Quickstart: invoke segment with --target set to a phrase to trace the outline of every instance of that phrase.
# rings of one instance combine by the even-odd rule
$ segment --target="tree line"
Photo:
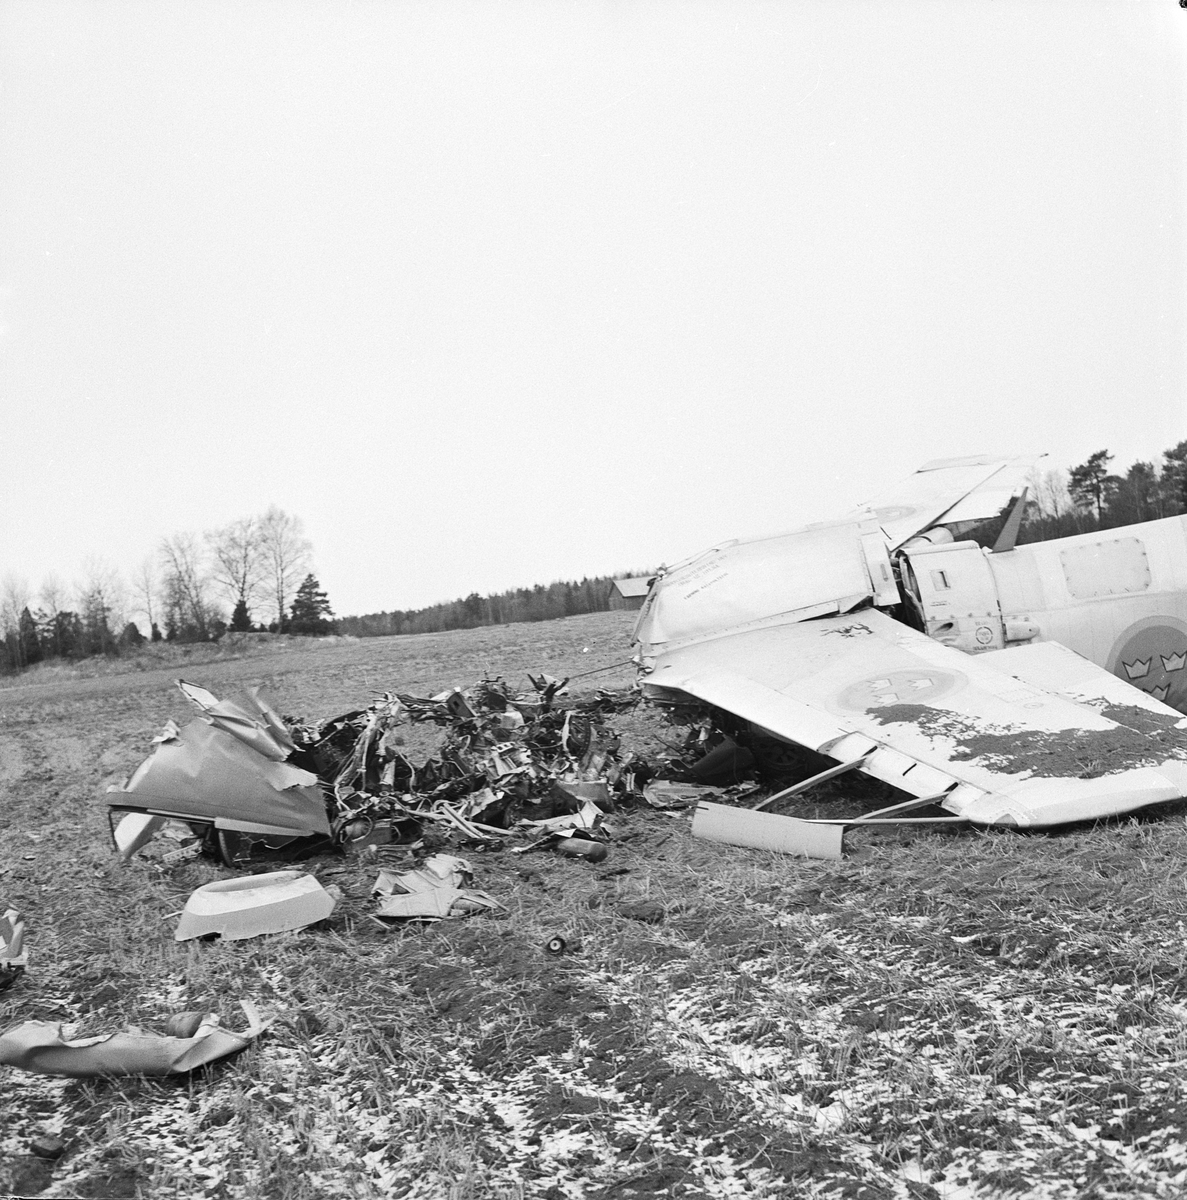
[[[475,592],[466,597],[410,611],[396,610],[340,618],[334,623],[338,632],[361,637],[434,632],[491,625],[538,621],[609,610],[611,585],[615,576],[598,576],[515,589],[483,596]]]
[[[1034,473],[1030,481],[1024,522],[1018,539],[1019,543],[1047,540],[1100,529],[1107,529],[1187,513],[1187,439],[1163,452],[1158,461],[1135,461],[1121,474],[1109,470],[1115,456],[1105,449],[1093,453],[1082,463],[1068,469]]]
[[[0,672],[17,671],[41,661],[118,654],[147,640],[135,618],[142,618],[151,641],[188,642],[216,641],[229,631],[328,633],[333,627],[329,601],[311,570],[312,548],[299,517],[272,506],[260,516],[245,517],[200,535],[184,531],[165,538],[128,578],[100,559],[87,562],[82,579],[70,586],[51,574],[36,591],[19,576],[7,575],[0,582]]]
[[[1096,452],[1083,463],[1066,470],[1036,471],[1029,482],[1026,515],[1018,542],[1044,540],[1187,513],[1187,440],[1164,452],[1158,462],[1135,462],[1121,475],[1108,472],[1114,456],[1106,450]],[[435,632],[498,624],[544,620],[610,609],[611,576],[597,576],[575,581],[561,581],[482,596],[473,592],[467,597],[411,611],[395,610],[341,618],[334,623],[336,631],[360,637]],[[991,545],[1004,517],[968,534]]]
[[[609,610],[612,576],[596,576],[461,598],[413,610],[393,610],[335,619],[328,598],[311,570],[312,551],[300,518],[272,506],[259,517],[246,517],[204,534],[180,533],[165,538],[126,581],[113,567],[98,561],[88,562],[82,579],[70,588],[51,575],[36,593],[18,576],[0,579],[0,672],[17,671],[42,660],[116,654],[145,640],[135,617],[143,617],[152,640],[191,642],[217,640],[225,633],[255,631],[372,636],[422,633],[542,620]],[[1045,540],[1187,513],[1187,443],[1185,439],[1153,461],[1134,461],[1122,474],[1110,470],[1115,456],[1103,449],[1067,470],[1036,471],[1030,479],[1020,543]],[[968,535],[991,542],[995,532],[989,525]]]

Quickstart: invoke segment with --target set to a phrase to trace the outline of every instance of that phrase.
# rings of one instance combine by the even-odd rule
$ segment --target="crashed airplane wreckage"
[[[500,848],[514,826],[534,839],[521,850],[549,846],[596,861],[606,854],[600,816],[652,772],[632,756],[619,754],[619,740],[605,728],[604,717],[638,702],[637,692],[625,700],[603,690],[583,701],[556,702],[565,682],[546,676],[531,678],[534,692],[514,695],[502,680],[486,680],[468,691],[456,689],[431,698],[385,694],[368,707],[313,725],[286,722],[257,688],[234,700],[220,700],[206,689],[178,680],[181,691],[197,710],[197,719],[180,728],[171,720],[154,741],[157,747],[122,786],[109,787],[106,793],[115,846],[127,861],[171,821],[188,824],[204,850],[234,868],[269,858],[298,859],[336,846],[416,840],[429,821],[438,823],[463,847],[479,850]],[[442,744],[426,761],[415,765],[403,752],[403,732],[414,723],[431,723],[444,729]]]
[[[117,848],[125,861],[143,847],[170,819],[185,821],[213,842],[226,865],[237,865],[244,834],[282,845],[296,838],[320,837],[329,840],[332,830],[318,775],[288,760],[301,757],[284,721],[255,688],[237,702],[220,700],[207,690],[179,680],[180,689],[199,711],[199,718],[180,728],[172,720],[154,740],[156,751],[140,765],[123,786],[107,788],[110,814],[125,813],[112,832]]]
[[[1033,459],[974,458],[933,463],[846,518],[767,539],[725,543],[656,575],[634,630],[644,695],[680,709],[691,702],[763,762],[790,758],[800,781],[754,805],[759,809],[854,769],[913,797],[882,811],[834,823],[847,826],[916,819],[1037,828],[1119,814],[1187,795],[1187,670],[1187,516],[1023,546],[1016,545]],[[554,704],[563,682],[541,677],[529,694],[513,694],[500,679],[429,698],[385,694],[367,708],[312,726],[285,722],[257,689],[233,702],[181,682],[199,716],[182,729],[169,722],[153,753],[122,787],[108,790],[117,847],[129,859],[170,820],[185,822],[230,867],[277,854],[293,859],[335,844],[362,846],[385,826],[388,840],[407,842],[430,820],[444,825],[463,848],[498,849],[513,826],[543,844],[596,861],[605,851],[599,814],[630,795],[655,802],[639,784],[658,775],[653,766],[620,753],[602,718],[627,702],[601,691],[589,701]],[[720,840],[787,848],[786,827],[772,832],[770,815],[732,809],[700,803],[692,832]],[[447,732],[442,746],[426,762],[414,765],[401,750],[403,726],[431,721]],[[840,854],[840,839],[822,836],[821,822],[792,839],[830,857]],[[1009,511],[992,551],[965,535]],[[937,804],[947,816],[920,816]]]
[[[750,741],[813,751],[827,759],[815,781],[856,769],[917,798],[884,812],[889,820],[934,805],[974,824],[1038,827],[1109,816],[1187,795],[1187,516],[1038,543],[1016,545],[1026,499],[1025,477],[1036,459],[979,457],[934,462],[838,522],[812,525],[775,538],[727,542],[659,572],[640,613],[634,633],[644,694],[663,703],[703,702]],[[987,551],[966,534],[1009,510],[995,546]]]

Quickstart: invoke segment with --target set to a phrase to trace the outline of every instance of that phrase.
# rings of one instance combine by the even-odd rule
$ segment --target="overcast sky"
[[[1187,15],[1173,0],[699,3],[250,2],[99,3],[0,2],[0,292],[3,302],[0,575],[77,578],[96,555],[129,572],[167,533],[210,528],[276,504],[304,518],[321,582],[338,614],[415,607],[467,593],[658,565],[728,537],[761,534],[836,515],[928,459],[991,451],[1045,451],[1066,467],[1107,446],[1122,467],[1187,438],[1184,236],[1184,79]]]

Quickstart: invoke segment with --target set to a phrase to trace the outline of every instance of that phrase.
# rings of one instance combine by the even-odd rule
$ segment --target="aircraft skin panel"
[[[1187,708],[1187,517],[1174,517],[1046,542],[1029,543],[1000,554],[986,551],[969,541],[915,547],[902,554],[904,589],[921,615],[928,635],[972,656],[1038,641],[1057,641],[1185,713]],[[1001,620],[995,620],[986,593],[996,593]]]
[[[1175,517],[1048,542],[1030,543],[1001,555],[986,555],[999,588],[1003,620],[1027,622],[1037,628],[1037,640],[1059,642],[1182,712],[1187,708],[1187,561],[1187,517]],[[1101,557],[1114,568],[1096,573],[1100,595],[1075,596],[1073,590],[1086,591],[1083,574],[1077,564],[1077,556],[1090,555],[1102,543],[1106,548]],[[1019,604],[1038,577],[1042,582],[1042,604]],[[1149,575],[1141,576],[1143,562]]]
[[[990,653],[982,656],[998,669],[1024,681],[1053,692],[1057,692],[1078,703],[1102,702],[1120,705],[1133,705],[1154,713],[1174,718],[1179,727],[1187,729],[1187,719],[1181,713],[1147,693],[1126,683],[1113,674],[1057,642],[1047,641]]]
[[[1107,815],[1187,794],[1187,734],[1171,729],[1170,745],[1162,732],[1157,740],[1036,683],[999,669],[988,655],[968,655],[946,647],[870,608],[852,614],[722,636],[661,654],[644,683],[683,690],[800,744],[833,756],[850,752],[861,736],[929,769],[927,789],[902,771],[901,761],[868,771],[916,795],[933,794],[936,776],[961,785],[945,805],[975,821],[1040,826]],[[1058,665],[1046,664],[1047,677],[1059,681]]]
[[[972,460],[945,460],[934,466],[929,464],[906,479],[878,493],[853,512],[853,517],[872,509],[892,549],[933,524],[959,504],[963,520],[980,519],[996,515],[1012,496],[1019,494],[1026,483],[1026,477],[1041,456],[994,457],[978,456]],[[980,492],[989,493],[979,502],[972,498]]]
[[[992,795],[985,795],[959,807],[948,802],[944,806],[978,824],[1005,824],[1037,828],[1105,818],[1132,812],[1153,804],[1180,799],[1187,794],[1187,770],[1180,769],[1180,764],[1165,762],[1157,768],[1132,769],[1112,776],[1089,780],[1067,779],[1047,779],[1024,791],[1020,787],[1003,799]]]
[[[988,561],[997,586],[1002,614],[1014,615],[1043,611],[1050,607],[1039,563],[1034,555],[1026,552],[1027,547],[1020,547],[1008,552],[991,555]]]
[[[998,487],[998,478],[994,477],[983,488],[975,490],[942,513],[944,524],[955,524],[988,520],[998,515],[1009,506],[1020,490],[1012,486]]]
[[[636,638],[646,644],[674,643],[713,634],[729,628],[791,612],[845,600],[859,603],[875,592],[860,535],[877,531],[869,521],[812,527],[776,537],[725,544],[667,571],[651,590],[636,627]]]
[[[809,526],[773,537],[729,541],[665,569],[650,590],[635,625],[634,639],[646,646],[674,645],[794,612],[836,603],[836,612],[871,597],[879,604],[897,604],[897,589],[884,554],[931,525],[956,505],[965,520],[996,515],[1012,495],[1020,494],[1037,457],[981,457],[947,460],[922,470],[882,493],[841,521]],[[886,549],[873,547],[870,537],[882,539]]]

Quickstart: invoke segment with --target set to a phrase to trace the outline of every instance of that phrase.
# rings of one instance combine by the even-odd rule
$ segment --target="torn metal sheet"
[[[608,811],[613,803],[608,782],[604,779],[594,780],[573,780],[559,779],[554,781],[552,789],[553,795],[575,801],[580,804],[590,800],[604,811]]]
[[[205,689],[180,679],[176,682],[180,690],[196,707],[204,720],[235,737],[265,757],[278,762],[284,761],[295,751],[296,747],[281,717],[264,697],[258,687],[252,688],[237,700],[221,700]]]
[[[22,973],[27,965],[27,955],[24,949],[25,922],[18,910],[9,908],[0,918],[0,990],[4,990],[13,984]]]
[[[544,832],[556,832],[575,829],[592,830],[599,824],[603,816],[603,812],[593,800],[585,800],[578,812],[540,820],[520,822],[523,825]]]
[[[175,934],[175,940],[182,941],[216,934],[229,941],[300,929],[330,917],[341,896],[336,888],[324,888],[313,876],[296,871],[280,871],[209,883],[195,890],[187,901]]]
[[[330,833],[325,803],[316,774],[265,756],[240,738],[211,723],[199,719],[180,729],[171,724],[160,737],[155,752],[138,767],[123,788],[109,787],[106,799],[112,808],[213,823],[220,828],[252,833],[300,836]],[[143,825],[130,829],[124,843],[134,846],[147,830]]]
[[[472,868],[465,860],[448,855],[441,854],[430,857],[419,869],[403,873],[381,870],[372,891],[386,897],[373,916],[382,923],[407,919],[440,919],[503,906],[491,896],[467,886],[472,877]]]
[[[381,871],[372,889],[372,894],[388,896],[402,892],[416,892],[445,887],[462,888],[472,879],[472,866],[465,859],[445,854],[436,854],[425,860],[420,868],[405,872],[396,872],[386,869]]]
[[[803,857],[836,860],[842,859],[843,826],[826,825],[750,809],[741,809],[702,801],[697,805],[692,824],[692,835],[703,839],[743,847],[775,851]]]
[[[124,861],[129,861],[134,854],[147,845],[164,826],[170,818],[139,812],[127,812],[113,828],[113,837],[117,850]]]
[[[18,910],[10,908],[0,918],[0,966],[27,966],[27,958],[23,949],[25,924],[23,917]]]
[[[651,807],[662,810],[684,809],[703,800],[714,800],[725,794],[725,789],[702,784],[663,780],[656,780],[645,785],[643,792],[644,798]]]
[[[0,1063],[27,1071],[76,1078],[137,1075],[157,1076],[186,1073],[244,1049],[271,1023],[263,1020],[249,1001],[240,1002],[250,1026],[244,1033],[233,1033],[220,1027],[216,1014],[202,1014],[193,1036],[162,1036],[131,1028],[127,1032],[68,1041],[59,1023],[28,1021],[0,1033]]]

